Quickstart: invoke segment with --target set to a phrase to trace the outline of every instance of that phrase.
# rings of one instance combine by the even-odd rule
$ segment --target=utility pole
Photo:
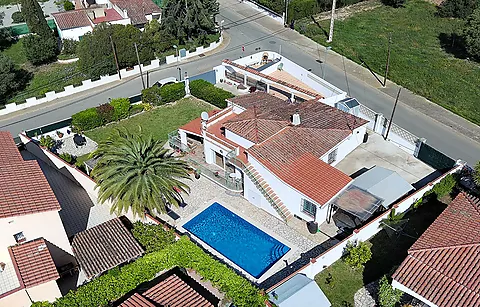
[[[147,69],[146,76],[146,84],[147,88],[151,87],[149,85],[149,72]]]
[[[113,40],[111,35],[110,34],[110,39],[113,52],[114,56],[114,58],[117,70],[119,77],[120,81],[121,80],[121,76],[119,66],[118,60],[115,47]]]
[[[284,22],[284,26],[288,26],[288,0],[285,0],[285,12],[284,16],[285,16]]]
[[[401,90],[401,86],[398,91],[394,105],[390,119],[390,121],[385,135],[384,139],[387,140],[388,136],[393,120],[394,115],[399,98],[399,97]]]
[[[332,3],[331,19],[330,24],[329,36],[327,42],[329,42],[329,43],[333,41],[333,37],[334,23],[334,17],[336,6],[336,0],[333,0]]]
[[[383,85],[383,87],[385,87],[389,69],[390,55],[391,47],[390,49],[391,43],[391,32],[389,35],[387,51],[387,57],[385,73]]]
[[[141,77],[143,89],[146,89],[144,80],[142,71],[141,64],[139,57],[137,45],[136,41],[134,44],[137,58],[138,63]]]

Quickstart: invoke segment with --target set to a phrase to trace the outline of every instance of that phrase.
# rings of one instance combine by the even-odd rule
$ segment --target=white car
[[[171,84],[176,83],[178,82],[177,78],[173,77],[170,77],[159,80],[154,84],[160,87],[161,87],[167,84]]]

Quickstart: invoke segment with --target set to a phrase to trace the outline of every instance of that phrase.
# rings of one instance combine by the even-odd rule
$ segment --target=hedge
[[[160,105],[162,101],[161,93],[160,92],[161,88],[159,86],[155,85],[154,86],[142,90],[142,102],[154,105]]]
[[[157,273],[176,266],[193,269],[206,280],[210,281],[213,285],[226,294],[227,298],[232,299],[235,306],[240,307],[265,307],[266,296],[262,295],[259,289],[254,286],[245,278],[237,274],[230,268],[212,258],[186,237],[182,237],[175,243],[160,251],[149,253],[134,262],[113,270],[109,273],[101,276],[74,291],[70,291],[67,295],[56,300],[52,306],[59,307],[89,307],[106,306],[111,302],[118,299],[132,290],[142,283],[153,279]]]
[[[136,240],[143,246],[147,253],[152,252],[159,251],[174,243],[175,243],[175,235],[173,229],[169,231],[165,230],[162,225],[152,224],[147,224],[140,222],[135,222],[132,232]]]
[[[198,98],[208,102],[218,107],[223,108],[227,107],[226,99],[233,98],[234,96],[232,93],[216,87],[213,84],[201,79],[190,82],[190,91],[192,95]]]
[[[85,110],[84,110],[72,115],[72,125],[76,128],[81,131],[84,131],[93,129],[102,125],[102,120],[98,113],[96,108],[89,108]]]
[[[160,89],[161,102],[156,104],[164,104],[173,102],[179,100],[185,96],[185,86],[183,82],[178,82],[180,83],[169,84],[162,86]]]
[[[114,112],[113,117],[114,115],[114,120],[118,120],[126,118],[129,116],[130,104],[130,102],[128,98],[118,98],[110,100],[110,104],[114,107]]]

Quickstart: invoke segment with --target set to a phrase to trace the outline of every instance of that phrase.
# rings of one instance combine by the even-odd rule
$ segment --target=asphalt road
[[[340,69],[334,66],[327,65],[319,63],[319,59],[324,60],[324,54],[320,53],[315,57],[306,52],[294,42],[282,37],[290,29],[284,29],[279,26],[277,32],[262,26],[262,22],[272,24],[268,17],[261,17],[245,3],[241,3],[236,0],[221,0],[220,14],[217,19],[223,20],[226,31],[230,37],[230,43],[225,49],[212,55],[179,65],[183,72],[187,71],[190,76],[211,70],[215,66],[220,64],[223,59],[235,59],[262,50],[280,51],[283,55],[321,77],[325,68],[325,80],[344,90],[370,108],[389,117],[393,107],[394,99],[381,91],[354,77],[348,76]],[[135,78],[118,84],[114,87],[99,92],[82,94],[65,100],[52,102],[45,107],[34,111],[25,110],[24,113],[3,119],[0,116],[0,130],[9,130],[13,134],[67,118],[78,111],[107,102],[109,98],[134,96],[139,93],[142,87],[140,78]],[[426,138],[428,143],[455,159],[461,159],[466,161],[471,165],[480,159],[480,144],[456,132],[452,129],[405,105],[399,104],[395,115],[394,122],[420,137]],[[179,77],[178,68],[173,66],[150,73],[151,83],[170,76]],[[245,46],[245,52],[242,52],[241,45]],[[244,16],[253,16],[247,20]]]

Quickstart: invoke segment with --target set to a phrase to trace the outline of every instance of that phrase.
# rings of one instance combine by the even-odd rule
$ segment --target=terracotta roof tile
[[[201,128],[201,117],[199,117],[180,127],[179,128],[179,129],[187,131],[187,132],[195,134],[200,136],[202,135]],[[210,118],[224,111],[222,110],[212,110],[208,112],[208,114]]]
[[[60,210],[61,208],[37,161],[24,161],[19,152],[9,132],[0,132],[0,188],[0,218],[31,214],[47,211]]]
[[[407,257],[393,275],[393,279],[440,307],[467,307],[480,306],[480,200],[465,193],[460,193],[455,199],[423,234],[409,250]]]
[[[13,263],[18,270],[23,286],[27,288],[31,287],[50,281],[58,279],[59,275],[45,241],[42,237],[39,239],[10,247],[9,248]]]
[[[92,26],[89,18],[87,15],[85,10],[73,10],[71,11],[52,13],[52,14],[59,28],[63,30],[81,27],[85,27]]]
[[[151,0],[111,0],[111,3],[118,6],[122,10],[127,10],[127,14],[131,21],[133,25],[144,24],[148,22],[145,15],[149,15],[153,13],[160,13],[161,9]]]
[[[154,304],[149,301],[144,297],[137,293],[135,293],[131,296],[121,304],[117,307],[156,307]]]
[[[161,306],[178,307],[211,307],[215,306],[197,292],[189,285],[176,275],[172,275],[167,278],[145,292],[142,294],[144,296],[161,305]]]
[[[113,8],[110,9],[105,9],[104,12],[104,16],[101,16],[94,19],[93,22],[95,24],[99,24],[103,22],[107,22],[121,20],[124,18]]]
[[[116,218],[76,234],[73,239],[72,244],[72,248],[81,268],[89,279],[119,265],[137,258],[143,254],[143,249],[119,218]]]

